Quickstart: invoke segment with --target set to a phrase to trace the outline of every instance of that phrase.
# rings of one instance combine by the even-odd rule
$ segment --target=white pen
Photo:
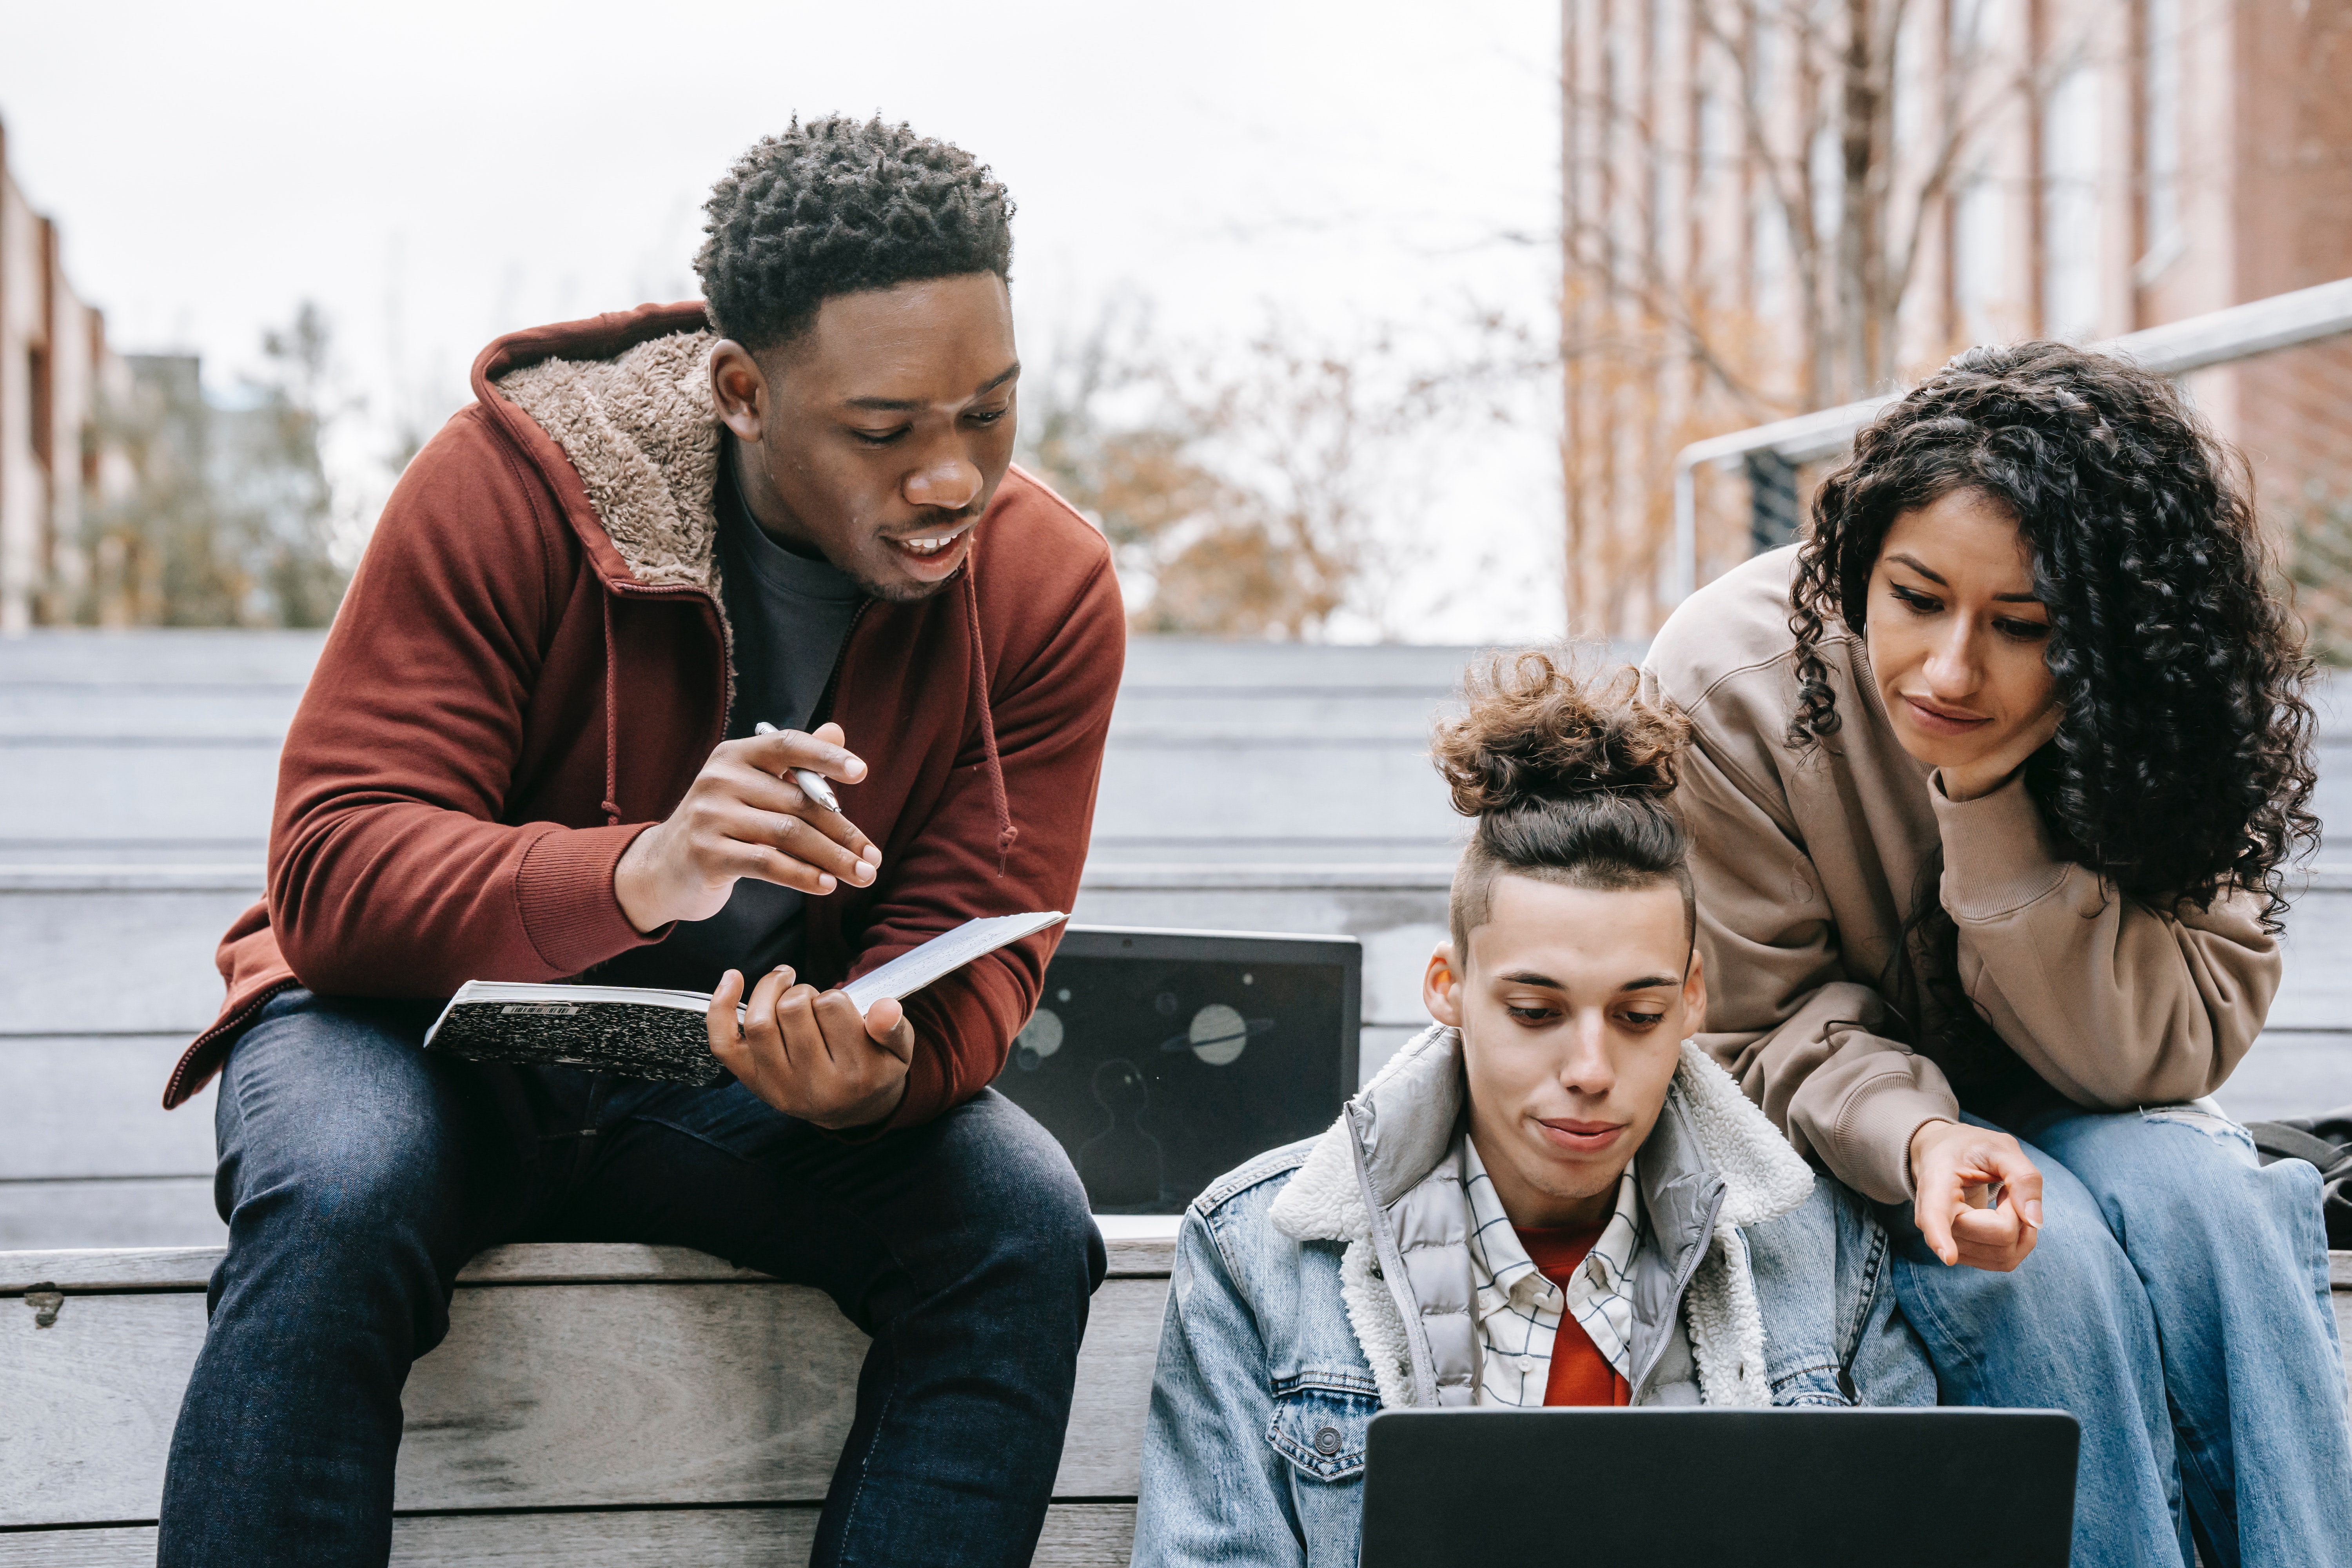
[[[839,814],[841,807],[829,781],[823,775],[808,769],[794,767],[787,770],[791,778],[813,802],[828,810]],[[754,735],[781,733],[777,727],[763,721],[755,723]]]

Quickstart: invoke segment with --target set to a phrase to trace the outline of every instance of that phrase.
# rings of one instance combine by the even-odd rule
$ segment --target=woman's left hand
[[[2038,719],[2023,727],[1998,749],[1969,763],[1939,769],[1940,783],[1946,798],[1955,802],[1970,800],[1998,790],[2040,749],[2055,736],[2063,715],[2063,709],[2054,701]]]
[[[2003,1272],[2015,1269],[2034,1248],[2042,1219],[2041,1174],[2016,1139],[2006,1133],[1954,1121],[1932,1121],[1915,1130],[1910,1147],[1916,1196],[1914,1219],[1926,1243],[1943,1263]],[[1988,1206],[1980,1198],[1990,1190],[2000,1194],[1998,1205]]]

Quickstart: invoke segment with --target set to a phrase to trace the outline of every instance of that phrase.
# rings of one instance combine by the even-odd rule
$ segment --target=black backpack
[[[2314,1117],[2247,1123],[2247,1128],[2265,1165],[2285,1158],[2302,1159],[2316,1166],[2323,1180],[2322,1207],[2328,1245],[2332,1249],[2352,1249],[2352,1105]]]

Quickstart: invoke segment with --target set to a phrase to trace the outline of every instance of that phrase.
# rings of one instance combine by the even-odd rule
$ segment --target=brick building
[[[8,171],[5,127],[0,127],[0,637],[82,618],[90,577],[83,521],[107,498],[125,493],[131,481],[125,462],[100,439],[100,410],[111,399],[119,406],[131,388],[128,368],[108,347],[102,316],[78,298],[60,268],[58,230],[51,220],[33,211]]]
[[[1835,7],[1816,0],[1562,0],[1565,360],[1569,621],[1578,631],[1643,637],[1662,618],[1673,453],[1690,440],[1872,395],[1920,374],[1969,343],[2031,337],[2099,339],[2352,274],[2352,0],[1864,0]],[[2252,459],[2265,506],[2286,539],[2315,508],[2352,511],[2352,348],[2338,342],[2198,374],[2193,395]],[[1747,554],[1764,519],[1790,520],[1803,478],[1765,464],[1701,480],[1698,576],[1702,582]],[[1854,47],[1855,21],[1886,32]]]

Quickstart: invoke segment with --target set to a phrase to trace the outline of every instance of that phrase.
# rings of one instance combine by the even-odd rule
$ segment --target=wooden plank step
[[[1112,840],[1193,836],[1282,841],[1402,837],[1441,843],[1459,830],[1442,782],[1428,762],[1426,733],[1416,724],[1382,734],[1236,736],[1210,743],[1181,734],[1113,731],[1106,745],[1097,836]],[[271,734],[247,733],[152,736],[134,742],[109,735],[0,736],[0,817],[11,839],[67,841],[97,838],[267,838],[280,746]],[[1256,777],[1279,769],[1283,789],[1240,791],[1208,788],[1214,770]]]
[[[461,1285],[767,1282],[768,1277],[688,1247],[625,1243],[516,1243],[486,1250],[467,1265],[457,1277]],[[72,1294],[202,1291],[224,1253],[219,1246],[144,1249],[76,1249],[0,1252],[0,1297],[22,1294],[38,1283]],[[1171,1266],[1175,1216],[1112,1216],[1097,1221],[1106,1233],[1108,1279],[1167,1279]]]
[[[0,1039],[104,1035],[177,1036],[183,1043],[213,1022],[223,996],[213,957],[222,931],[262,894],[259,868],[62,868],[0,867],[0,993],[9,999]],[[1267,868],[1202,865],[1171,868],[1091,867],[1081,884],[1074,918],[1082,923],[1176,929],[1358,935],[1366,942],[1364,1007],[1368,1022],[1401,1024],[1423,1018],[1417,987],[1430,948],[1444,931],[1448,867]],[[145,1101],[161,1096],[161,1078],[140,1092]]]
[[[2286,969],[2282,986],[2268,1013],[2266,1026],[2274,1029],[2340,1030],[2352,1024],[2352,889],[2341,878],[2332,877],[2294,897],[2282,941]],[[2305,1108],[2305,1114],[2326,1109],[2340,1100]],[[2347,820],[2342,834],[2352,835],[2352,820]]]
[[[267,838],[276,783],[278,743],[269,737],[159,738],[156,743],[131,748],[103,738],[43,744],[0,743],[0,818],[10,839],[163,838]]]
[[[0,682],[0,748],[96,739],[116,740],[129,752],[161,740],[254,741],[276,747],[288,729],[302,689],[297,683],[214,684],[197,687],[160,683]]]
[[[822,1500],[851,1419],[856,1373],[867,1342],[819,1291],[768,1281],[683,1248],[532,1246],[500,1248],[470,1267],[452,1305],[449,1340],[416,1365],[404,1400],[407,1426],[395,1487],[396,1506],[410,1511],[807,1502]],[[58,1253],[0,1257],[8,1301],[0,1337],[0,1529],[153,1520],[171,1429],[205,1330],[202,1284],[218,1253],[186,1249],[146,1254]],[[1131,1499],[1165,1294],[1168,1241],[1114,1242],[1120,1274],[1096,1294],[1081,1357],[1071,1430],[1055,1495],[1080,1499]],[[67,1292],[45,1328],[25,1289],[49,1280]]]
[[[391,1562],[402,1568],[674,1568],[681,1564],[804,1563],[813,1543],[818,1510],[804,1505],[730,1509],[407,1516],[395,1519]],[[0,1535],[0,1568],[152,1568],[157,1531],[151,1526]],[[1134,1508],[1131,1503],[1054,1504],[1033,1561],[1040,1568],[1126,1568],[1132,1547]]]
[[[178,1034],[184,1041],[211,1023],[221,1005],[223,986],[213,959],[222,931],[260,895],[258,875],[246,875],[228,884],[142,890],[11,890],[0,895],[0,990],[8,1002],[0,1034],[21,1037],[83,1034]],[[145,1098],[160,1099],[160,1080]]]
[[[324,631],[170,628],[109,629],[43,628],[26,636],[0,640],[0,680],[12,685],[59,684],[96,689],[117,684],[176,686],[188,689],[219,685],[288,684],[298,687],[307,681],[325,637]]]
[[[216,1246],[226,1242],[228,1228],[216,1213],[212,1178],[208,1175],[128,1180],[0,1181],[0,1249],[42,1248],[70,1245],[133,1247]],[[210,1103],[194,1109],[210,1128]]]
[[[0,1103],[7,1131],[0,1140],[0,1182],[173,1176],[201,1176],[208,1185],[216,1160],[211,1100],[183,1112],[165,1112],[160,1103],[161,1088],[192,1036],[172,1033],[126,1036],[57,1035],[0,1037]]]

